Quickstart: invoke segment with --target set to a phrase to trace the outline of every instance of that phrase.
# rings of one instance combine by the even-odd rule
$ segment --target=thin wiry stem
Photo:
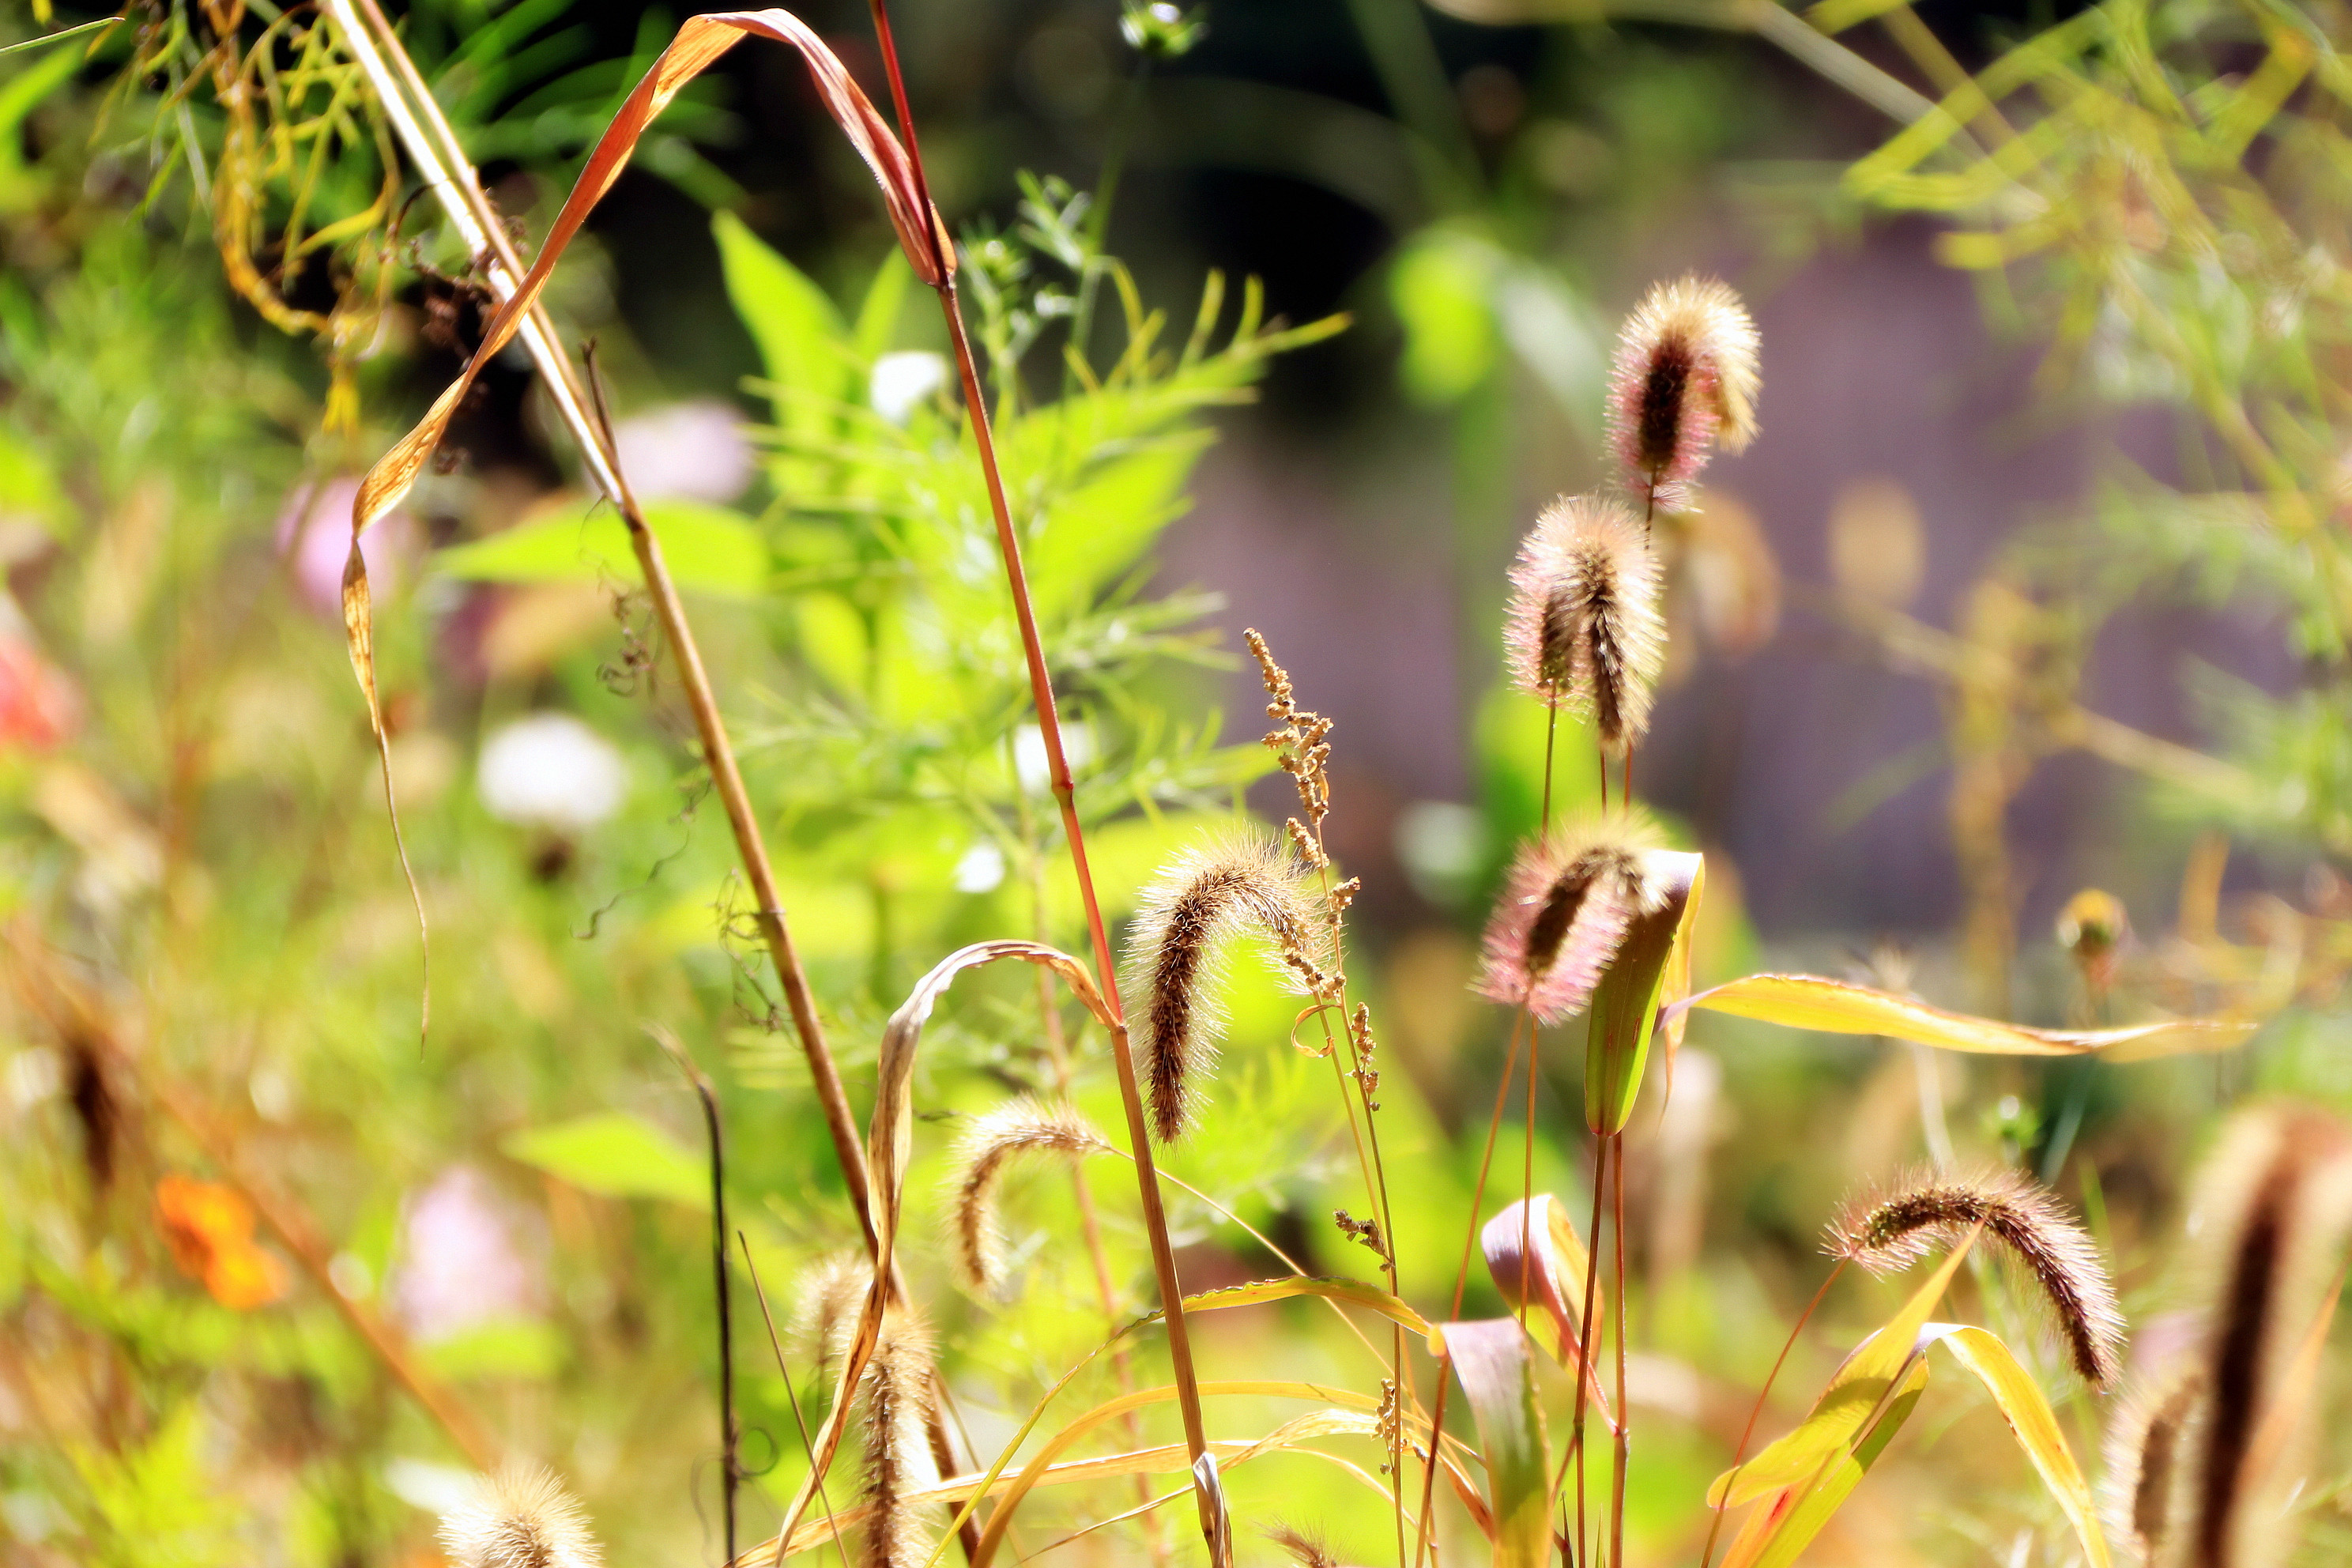
[[[814,1463],[814,1445],[797,1397],[765,1294],[747,1240],[740,1230],[736,1234],[755,1293],[794,1421],[812,1467]],[[849,1568],[847,1554],[841,1537],[840,1529],[820,1478],[815,1489],[843,1568]],[[735,1561],[730,1556],[730,1568]]]
[[[1607,1139],[1596,1142],[1593,1161],[1591,1216],[1587,1234],[1587,1265],[1580,1307],[1580,1326],[1578,1349],[1580,1359],[1589,1366],[1602,1206],[1606,1173]],[[1579,1562],[1590,1564],[1591,1558],[1587,1544],[1584,1440],[1587,1405],[1586,1379],[1578,1377],[1570,1448],[1576,1457],[1576,1539]],[[1622,1406],[1615,1414],[1615,1424],[1622,1426],[1625,1418]]]
[[[1617,1415],[1613,1432],[1610,1562],[1612,1568],[1622,1568],[1624,1512],[1629,1450],[1630,1421],[1626,1397],[1627,1339],[1624,1235],[1624,1142],[1622,1130],[1609,1138],[1612,1160],[1613,1275],[1614,1293],[1612,1302],[1615,1373],[1615,1405]]]
[[[933,251],[938,294],[963,392],[1019,629],[1053,790],[1057,801],[1088,930],[1098,983],[1112,1020],[1109,1034],[1137,1171],[1139,1203],[1153,1257],[1189,1457],[1196,1467],[1208,1449],[1181,1293],[1157,1179],[1105,921],[1090,871],[1052,683],[1006,496],[975,358],[961,315],[958,292],[935,223],[923,227]],[[918,197],[918,211],[932,211],[925,167],[884,0],[871,0],[871,12]],[[1214,1534],[1204,1515],[1203,1534]]]
[[[1747,1458],[1747,1450],[1772,1386],[1802,1331],[1843,1270],[1847,1260],[1839,1259],[1792,1327],[1757,1396],[1735,1454],[1725,1506],[1716,1508],[1700,1568],[1708,1568],[1728,1504],[1729,1484],[1735,1484]]]
[[[699,1100],[707,1132],[713,1221],[711,1248],[716,1309],[721,1437],[723,1522],[727,1563],[732,1563],[737,1556],[737,1490],[741,1473],[738,1456],[740,1434],[734,1408],[731,1306],[721,1119],[713,1086],[669,1029],[655,1024],[646,1032],[682,1071]]]

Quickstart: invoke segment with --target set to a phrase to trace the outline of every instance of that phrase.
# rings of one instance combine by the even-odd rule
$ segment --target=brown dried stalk
[[[870,1511],[864,1536],[863,1568],[919,1568],[930,1552],[904,1493],[925,1483],[920,1474],[929,1414],[932,1344],[929,1330],[907,1308],[889,1314],[865,1378],[866,1484],[865,1497]]]

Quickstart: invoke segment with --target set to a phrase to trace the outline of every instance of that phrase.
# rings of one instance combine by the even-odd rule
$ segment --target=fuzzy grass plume
[[[2277,1557],[2276,1508],[2254,1506],[2254,1499],[2284,1479],[2284,1448],[2309,1415],[2312,1391],[2287,1376],[2299,1346],[2311,1326],[2352,1212],[2352,1140],[2336,1119],[2309,1107],[2284,1106],[2251,1110],[2235,1118],[2200,1179],[2193,1229],[2203,1255],[2217,1259],[2200,1361],[2206,1395],[2195,1455],[2189,1459],[2186,1560],[2196,1568],[2247,1568]]]
[[[599,1568],[603,1556],[583,1511],[551,1471],[537,1466],[507,1465],[493,1476],[479,1478],[468,1500],[442,1517],[438,1535],[443,1552],[453,1568]]]
[[[1540,1025],[1557,1026],[1583,1007],[1615,954],[1634,915],[1657,907],[1643,874],[1643,855],[1660,841],[1654,826],[1639,812],[1619,812],[1595,822],[1566,828],[1521,847],[1484,933],[1481,968],[1474,985],[1479,994],[1507,1006],[1527,1005]]]
[[[1319,1535],[1285,1523],[1269,1527],[1265,1532],[1266,1537],[1286,1558],[1299,1568],[1338,1568],[1338,1560]]]
[[[2173,1537],[2183,1458],[2199,1414],[2202,1378],[2191,1370],[2142,1384],[2119,1403],[2105,1441],[2107,1513],[2115,1532],[2134,1544],[2145,1564],[2157,1564]]]
[[[1129,993],[1141,1001],[1129,1011],[1138,1026],[1152,1131],[1164,1143],[1181,1136],[1203,1079],[1213,1068],[1221,1019],[1214,1002],[1224,940],[1244,927],[1255,927],[1272,942],[1276,960],[1301,981],[1318,972],[1313,950],[1317,929],[1301,868],[1277,841],[1256,834],[1223,837],[1182,854],[1146,889],[1129,935]]]
[[[1593,720],[1602,746],[1621,757],[1647,728],[1654,684],[1663,668],[1665,641],[1659,562],[1641,521],[1620,503],[1595,496],[1560,499],[1546,509],[1525,541],[1510,574],[1512,591],[1506,630],[1507,653],[1513,681],[1552,707],[1565,706]]]
[[[995,1211],[995,1194],[1010,1165],[1024,1157],[1052,1154],[1076,1161],[1110,1146],[1073,1107],[1023,1097],[973,1121],[958,1146],[950,1177],[952,1255],[961,1280],[974,1292],[994,1295],[1003,1286],[1003,1239]]]
[[[862,1254],[842,1253],[825,1258],[811,1267],[799,1280],[791,1330],[793,1342],[812,1359],[819,1386],[831,1386],[833,1363],[845,1350],[850,1328],[856,1321],[873,1278],[871,1260]]]
[[[1612,367],[1607,418],[1612,447],[1654,509],[1679,510],[1687,503],[1689,486],[1716,446],[1736,454],[1756,435],[1755,405],[1760,384],[1758,331],[1737,293],[1722,281],[1693,275],[1654,285],[1623,323]]]
[[[860,1568],[919,1568],[929,1556],[932,1543],[916,1522],[916,1510],[906,1501],[906,1494],[933,1479],[928,1436],[933,1342],[928,1327],[908,1310],[893,1309],[884,1321],[878,1344],[863,1379],[866,1484],[864,1500],[871,1510],[864,1531]]]
[[[2053,1194],[2016,1172],[1998,1171],[1974,1176],[1927,1176],[1906,1182],[1890,1195],[1850,1207],[1832,1226],[1829,1251],[1878,1274],[1906,1268],[1938,1245],[1949,1243],[1978,1223],[2032,1275],[2051,1306],[2077,1372],[2094,1384],[2105,1385],[2116,1376],[2124,1324],[2105,1266],[2089,1235],[2064,1215]]]

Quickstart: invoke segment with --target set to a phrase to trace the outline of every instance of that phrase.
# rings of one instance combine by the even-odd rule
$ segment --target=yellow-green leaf
[[[1495,1283],[1507,1303],[1542,1309],[1528,1318],[1528,1331],[1560,1365],[1572,1368],[1581,1359],[1577,1349],[1582,1326],[1582,1301],[1589,1260],[1586,1248],[1575,1232],[1563,1205],[1550,1194],[1515,1202],[1489,1221],[1481,1232],[1481,1246]],[[1599,1282],[1596,1278],[1594,1319],[1600,1321]]]
[[[1809,1482],[1788,1488],[1750,1516],[1724,1559],[1723,1568],[1788,1568],[1844,1501],[1911,1415],[1929,1379],[1927,1362],[1916,1359],[1886,1410],[1851,1455],[1840,1455],[1833,1465],[1817,1472]]]
[[[1888,1323],[1857,1347],[1835,1373],[1804,1422],[1745,1462],[1715,1479],[1706,1496],[1711,1507],[1735,1506],[1782,1488],[1802,1485],[1835,1455],[1851,1448],[1898,1374],[1915,1356],[1918,1337],[1974,1239],[1973,1229]]]
[[[1940,1343],[1981,1381],[2047,1489],[2075,1528],[2091,1568],[2107,1568],[2109,1558],[2092,1491],[2076,1464],[2046,1398],[2001,1341],[1980,1327],[1931,1323],[1925,1332],[1930,1342]]]
[[[1876,1035],[1978,1054],[2067,1056],[2130,1047],[2128,1055],[2159,1054],[2167,1050],[2219,1050],[2242,1043],[2257,1026],[2247,1020],[2170,1019],[2118,1028],[2084,1031],[2032,1028],[1948,1011],[1908,997],[1813,975],[1769,973],[1748,976],[1698,994],[1680,1005],[1823,1033]]]
[[[1551,1545],[1549,1518],[1550,1467],[1528,1336],[1514,1319],[1449,1322],[1442,1328],[1445,1351],[1471,1406],[1488,1479],[1494,1521],[1494,1568],[1545,1568]]]
[[[1639,1090],[1672,954],[1685,937],[1685,917],[1692,908],[1705,860],[1696,853],[1654,849],[1647,854],[1643,869],[1644,882],[1664,889],[1665,899],[1654,911],[1636,915],[1589,1003],[1585,1107],[1589,1129],[1600,1137],[1621,1131],[1630,1118]]]
[[[436,553],[433,563],[444,574],[467,580],[498,582],[612,581],[635,584],[642,580],[624,521],[609,508],[600,506],[583,515],[549,515]],[[674,580],[681,587],[735,598],[753,598],[764,591],[770,573],[767,547],[750,520],[725,508],[666,499],[646,502],[643,510]]]

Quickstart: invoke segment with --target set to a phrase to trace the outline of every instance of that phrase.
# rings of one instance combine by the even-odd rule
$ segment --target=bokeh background
[[[2246,1096],[2352,1101],[2337,1010],[2352,847],[2337,602],[2342,265],[2333,7],[2157,6],[2157,45],[2184,111],[2065,118],[2137,89],[2104,28],[2135,7],[1851,6],[1756,26],[1748,10],[1404,0],[909,0],[893,11],[940,207],[1039,347],[992,367],[1040,420],[1074,385],[1042,214],[1123,263],[1180,342],[1212,273],[1290,327],[1346,317],[1086,461],[1177,453],[1055,626],[1115,921],[1163,858],[1239,808],[1279,824],[1292,796],[1256,750],[1253,626],[1333,720],[1331,849],[1362,883],[1353,978],[1381,1020],[1405,1291],[1433,1310],[1452,1282],[1505,1047],[1507,1017],[1469,993],[1482,921],[1515,843],[1536,826],[1543,725],[1500,678],[1505,571],[1538,510],[1605,481],[1600,409],[1618,322],[1654,279],[1712,272],[1749,301],[1763,337],[1762,432],[1668,536],[1673,651],[1635,785],[1675,839],[1709,856],[1702,982],[1760,967],[1874,979],[1927,1000],[2053,1026],[2234,1009],[2267,1021],[2229,1056],[2130,1065],[1937,1060],[1901,1046],[1700,1016],[1668,1103],[1650,1102],[1633,1154],[1637,1407],[1630,1561],[1681,1561],[1705,1538],[1706,1482],[1824,1265],[1819,1233],[1840,1198],[1949,1142],[2048,1179],[2109,1248],[2149,1357],[2179,1348],[2174,1260],[2198,1151]],[[372,542],[394,777],[432,932],[431,1029],[420,1040],[417,934],[335,611],[354,479],[457,373],[485,310],[414,173],[383,174],[363,114],[240,153],[209,71],[299,63],[258,5],[134,4],[134,27],[0,59],[0,1552],[9,1563],[420,1563],[470,1463],[491,1451],[545,1458],[572,1483],[623,1563],[720,1556],[701,1127],[647,1025],[671,1031],[717,1081],[732,1152],[730,1191],[780,1320],[856,1233],[762,956],[730,845],[610,513],[510,353],[458,419],[448,459]],[[549,301],[571,341],[592,340],[640,493],[700,544],[680,574],[777,849],[788,906],[861,1111],[882,1018],[937,956],[988,935],[1080,941],[920,290],[860,314],[890,278],[891,231],[797,61],[747,46],[662,121],[572,247]],[[676,19],[606,0],[425,0],[390,8],[486,184],[527,245]],[[1321,1273],[1370,1273],[1328,1216],[1361,1206],[1327,1069],[1286,1043],[1296,1005],[1246,963],[1209,1123],[1170,1168]],[[1820,1563],[2068,1562],[2062,1521],[1977,1398],[1940,1394],[1813,1552]],[[1102,1333],[1102,1313],[1059,1173],[1014,1183],[1007,1215],[1021,1296],[978,1300],[909,1261],[979,1447]],[[1117,1126],[1107,1061],[1076,1019],[983,982],[937,1033],[919,1084],[915,1203],[939,1224],[956,1127],[1015,1091],[1063,1088]],[[2074,51],[1994,114],[2032,129],[2000,181],[1931,199],[1858,173],[1934,102],[2032,37]],[[782,1361],[739,1277],[747,1541],[804,1473],[790,1395],[821,1400],[820,1349],[781,1322]],[[1549,1051],[1529,1120],[1506,1112],[1499,1184],[1587,1196],[1578,1050]],[[1236,1513],[1322,1522],[1345,1561],[1386,1549],[1370,1493],[1276,1456],[1235,1474]],[[1357,1377],[1327,1321],[1286,1308],[1209,1323],[1204,1358],[1226,1374]],[[1799,1412],[1897,1289],[1841,1286],[1764,1424]],[[1967,1308],[2026,1345],[2091,1455],[2110,1406],[2077,1388],[2020,1298],[1991,1274]],[[1266,1255],[1215,1206],[1179,1205],[1187,1281],[1238,1282]],[[1122,1169],[1091,1165],[1127,1308],[1149,1300]],[[868,11],[841,0],[800,13],[884,100]],[[2299,74],[2231,151],[2224,100],[2297,47]],[[2067,944],[2087,888],[2127,913],[2116,964]],[[1042,1499],[1034,1552],[1115,1508]],[[299,256],[282,239],[298,189],[313,229],[373,214]],[[1589,742],[1563,745],[1563,812],[1592,798]],[[1133,1561],[1138,1527],[1088,1535],[1066,1561]],[[96,16],[91,6],[0,17],[0,42]],[[1106,371],[1125,342],[1110,289],[1087,350]],[[2314,1486],[2310,1538],[2345,1539],[2334,1482]],[[479,1453],[414,1396],[410,1373],[458,1405]]]

